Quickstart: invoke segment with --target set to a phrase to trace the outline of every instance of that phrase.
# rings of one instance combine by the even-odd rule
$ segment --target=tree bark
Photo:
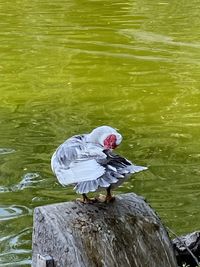
[[[119,195],[113,203],[106,204],[102,203],[88,204],[83,204],[79,202],[70,202],[50,205],[36,208],[34,212],[33,251],[33,267],[37,266],[38,253],[41,256],[49,256],[53,258],[54,262],[54,266],[67,267],[147,267],[177,267],[177,264],[172,245],[167,233],[159,218],[143,198],[131,193],[129,194]]]
[[[200,263],[200,231],[197,231],[192,233],[178,237],[174,239],[173,240],[173,244],[176,252],[176,256],[177,260],[179,266],[183,266],[183,264],[189,265],[190,267],[194,267],[198,266],[198,260]],[[190,253],[187,248],[189,248],[189,249],[191,252]],[[191,255],[191,253],[192,252],[193,255]]]

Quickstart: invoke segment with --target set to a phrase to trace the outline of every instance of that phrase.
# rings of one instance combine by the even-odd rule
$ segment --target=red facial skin
[[[115,135],[113,134],[109,135],[104,141],[104,148],[107,149],[115,149],[117,147],[116,143],[117,139]]]

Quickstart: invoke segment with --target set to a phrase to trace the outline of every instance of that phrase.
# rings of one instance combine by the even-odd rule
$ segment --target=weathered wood
[[[89,204],[84,204],[77,202],[70,202],[45,206],[36,208],[34,212],[33,251],[33,267],[36,267],[36,260],[37,254],[44,255],[49,255],[53,257],[55,266],[66,267],[143,267],[147,266],[156,267],[177,267],[176,259],[168,235],[159,218],[146,202],[140,197],[132,193],[117,196],[113,203],[105,204],[101,203]]]
[[[37,254],[36,265],[38,267],[54,267],[54,261],[52,257],[47,255],[48,256],[43,256],[39,254]]]
[[[200,264],[200,231],[197,231],[186,235],[181,236],[176,238],[172,240],[176,253],[176,255],[178,263],[179,266],[183,266],[183,264],[189,265],[191,267],[195,267],[199,264],[197,264],[198,260]],[[187,248],[189,248],[189,249],[191,252],[189,252]]]

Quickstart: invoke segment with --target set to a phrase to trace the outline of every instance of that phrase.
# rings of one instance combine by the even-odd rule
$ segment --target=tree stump
[[[187,266],[194,267],[199,266],[198,264],[200,263],[200,231],[198,231],[185,235],[183,235],[174,239],[173,240],[173,244],[175,249],[177,261],[179,265],[179,266],[183,266],[183,264],[186,264]],[[191,253],[192,251],[192,255]]]
[[[69,202],[39,207],[35,208],[34,215],[33,246],[33,267],[39,266],[36,259],[47,256],[53,258],[54,266],[65,267],[145,267],[177,267],[176,260],[171,242],[166,231],[159,218],[143,198],[132,193],[128,194],[118,195],[113,203],[106,204],[102,203],[89,204],[85,204],[78,202]]]

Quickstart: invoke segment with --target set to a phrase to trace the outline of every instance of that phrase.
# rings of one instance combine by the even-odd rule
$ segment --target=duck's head
[[[122,140],[122,136],[113,128],[109,126],[102,126],[95,128],[89,135],[89,141],[95,143],[96,143],[104,147],[104,149],[114,149],[120,144]]]

